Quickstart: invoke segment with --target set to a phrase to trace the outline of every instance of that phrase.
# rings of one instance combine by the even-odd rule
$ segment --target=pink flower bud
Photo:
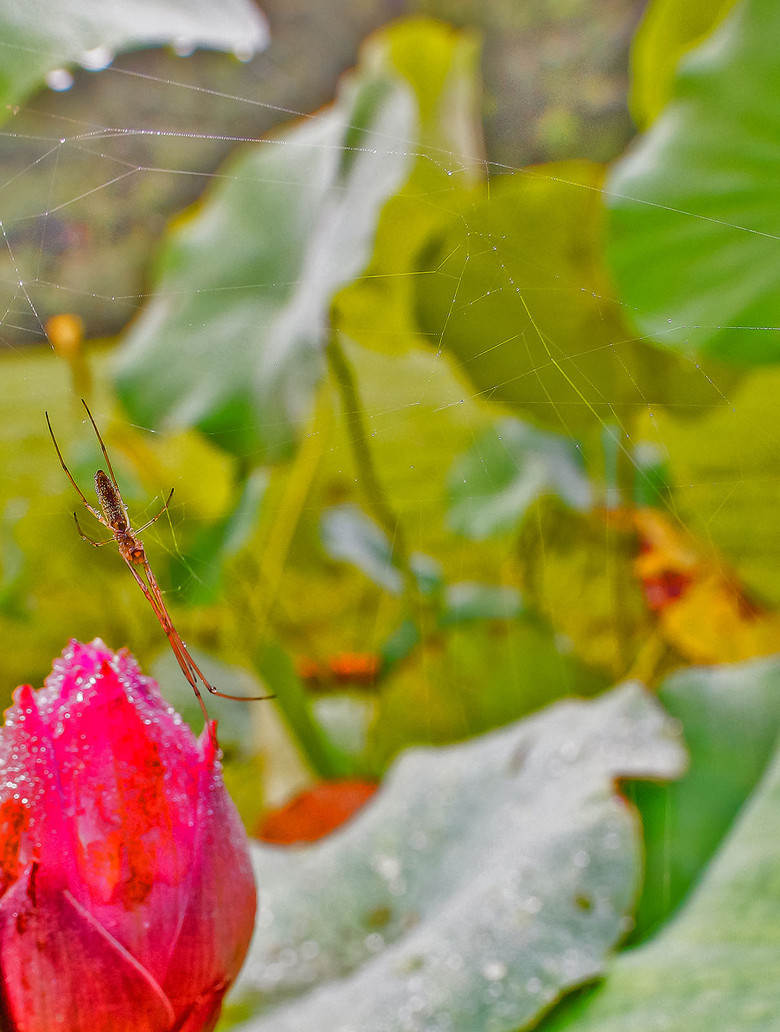
[[[0,1027],[22,1032],[209,1032],[217,1021],[223,996],[242,964],[253,929],[256,897],[246,835],[222,781],[213,732],[196,738],[124,649],[115,655],[97,639],[88,645],[72,641],[39,692],[20,686],[0,732]]]

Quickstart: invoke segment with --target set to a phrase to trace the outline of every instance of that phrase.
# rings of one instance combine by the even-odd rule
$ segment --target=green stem
[[[326,348],[329,363],[335,382],[340,393],[347,431],[360,483],[369,509],[389,537],[395,562],[402,574],[404,582],[404,599],[409,609],[414,610],[418,592],[418,585],[410,564],[409,555],[404,532],[399,520],[392,510],[377,474],[369,444],[364,410],[358,392],[353,372],[337,336],[333,333]]]
[[[254,665],[267,685],[271,688],[275,694],[282,714],[312,768],[322,779],[334,779],[352,776],[355,772],[355,764],[351,759],[331,744],[312,714],[310,697],[301,684],[295,673],[291,659],[279,645],[269,644],[260,648],[254,658]]]

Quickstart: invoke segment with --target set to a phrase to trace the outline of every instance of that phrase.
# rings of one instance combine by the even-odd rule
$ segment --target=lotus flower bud
[[[41,689],[18,688],[0,734],[0,1028],[15,1032],[205,1032],[214,1028],[224,994],[241,967],[253,929],[256,898],[246,836],[222,780],[212,727],[197,740],[125,650],[115,654],[97,640],[87,645],[72,641]]]

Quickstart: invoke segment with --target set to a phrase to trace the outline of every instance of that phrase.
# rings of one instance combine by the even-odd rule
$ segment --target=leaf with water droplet
[[[0,37],[3,41],[3,65],[0,80],[0,113],[11,114],[13,104],[20,101],[46,81],[55,90],[67,89],[68,66],[79,64],[90,70],[99,70],[109,66],[116,52],[143,46],[160,45],[186,38],[192,45],[231,52],[241,49],[261,50],[268,42],[267,24],[259,9],[247,0],[220,0],[219,5],[194,3],[189,0],[156,0],[146,16],[139,16],[138,5],[131,0],[113,0],[108,4],[95,0],[40,0],[34,4],[4,4],[0,10]]]
[[[641,873],[640,833],[635,814],[615,792],[615,778],[627,777],[671,778],[680,772],[685,757],[674,729],[654,699],[635,685],[626,685],[593,701],[561,703],[512,726],[456,746],[410,750],[394,765],[374,800],[347,827],[317,845],[292,852],[258,847],[254,859],[261,896],[261,914],[251,954],[233,996],[244,1006],[263,1005],[264,1014],[242,1027],[247,1032],[298,1032],[303,1029],[333,1032],[348,1027],[356,1032],[428,1032],[447,1013],[451,1032],[513,1028],[539,1017],[564,991],[600,974],[632,908]],[[317,943],[316,955],[302,957],[303,943]]]

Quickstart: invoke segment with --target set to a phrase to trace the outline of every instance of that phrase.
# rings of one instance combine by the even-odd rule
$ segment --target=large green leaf
[[[611,209],[609,254],[620,289],[639,331],[687,355],[699,354],[746,365],[780,360],[780,304],[774,272],[777,260],[780,213],[777,185],[780,174],[780,106],[775,102],[780,86],[776,41],[780,33],[780,6],[773,0],[747,0],[737,6],[713,34],[681,63],[671,102],[644,138],[616,166],[605,187]]]
[[[630,426],[636,414],[655,404],[671,404],[693,413],[723,397],[716,387],[695,366],[641,342],[628,327],[602,264],[602,169],[584,162],[569,162],[493,179],[487,188],[474,191],[471,207],[453,217],[448,228],[428,250],[416,281],[418,315],[421,327],[436,346],[453,352],[477,388],[487,397],[518,409],[543,425],[569,435],[583,427],[620,424]]]
[[[378,211],[404,178],[409,158],[393,141],[406,139],[415,120],[411,95],[398,81],[365,73],[347,80],[332,108],[243,153],[223,169],[219,183],[195,214],[178,225],[160,259],[155,295],[131,331],[121,357],[117,386],[132,417],[147,426],[198,426],[224,448],[258,462],[286,457],[292,451],[300,425],[310,414],[313,391],[324,373],[323,355],[333,294],[362,271],[371,253]]]
[[[235,52],[248,57],[267,44],[267,30],[259,9],[247,0],[224,0],[217,6],[207,0],[150,0],[142,5],[129,0],[40,0],[35,3],[5,3],[0,10],[0,112],[6,114],[30,92],[41,85],[47,73],[75,64],[93,68],[110,64],[114,51],[136,47],[172,43],[189,47],[207,47]]]
[[[646,937],[647,932],[667,917],[697,881],[739,810],[756,785],[772,755],[780,727],[780,661],[774,658],[709,668],[693,668],[676,673],[661,686],[658,694],[667,712],[681,722],[690,755],[690,768],[680,781],[667,785],[644,783],[634,786],[633,798],[641,810],[645,835],[646,865],[643,893],[636,920],[635,937]]]
[[[780,982],[777,977],[777,959],[780,954],[780,806],[780,753],[776,753],[766,774],[680,915],[645,945],[621,954],[613,963],[606,982],[570,1006],[566,1006],[544,1026],[546,1032],[751,1032],[775,1032],[780,1016]]]
[[[408,752],[391,771],[376,800],[339,834],[304,850],[255,849],[255,862],[261,900],[258,927],[233,999],[265,1013],[243,1027],[248,1032],[299,1030],[368,1032],[506,1030],[533,1020],[564,992],[603,971],[606,957],[622,933],[640,878],[640,835],[633,811],[615,794],[614,780],[621,777],[669,777],[679,773],[683,755],[673,727],[652,698],[635,685],[626,685],[592,702],[565,702],[518,724],[459,746]]]

